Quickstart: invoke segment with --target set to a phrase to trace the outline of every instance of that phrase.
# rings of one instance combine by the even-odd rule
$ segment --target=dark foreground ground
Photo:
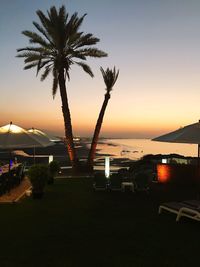
[[[0,266],[27,267],[46,267],[50,266],[55,267],[104,266],[141,267],[145,266],[176,267],[192,266],[199,261],[199,242],[200,238],[199,223],[188,219],[183,219],[179,223],[175,223],[175,215],[166,213],[158,216],[157,212],[159,203],[166,200],[193,197],[193,191],[179,189],[173,190],[155,185],[149,194],[142,193],[100,192],[92,192],[92,179],[57,179],[54,185],[47,187],[44,199],[38,201],[28,197],[16,204],[0,205]]]

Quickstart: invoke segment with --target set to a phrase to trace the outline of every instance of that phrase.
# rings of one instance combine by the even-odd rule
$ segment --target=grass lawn
[[[47,187],[44,199],[40,200],[29,198],[22,199],[21,203],[0,205],[0,267],[21,267],[25,266],[44,267],[53,266],[58,267],[103,266],[141,267],[145,266],[174,267],[193,266],[199,259],[200,236],[199,223],[188,219],[182,219],[179,223],[175,223],[175,215],[167,213],[157,215],[158,203],[166,197],[156,194],[136,194],[116,192],[92,192],[92,179],[75,178],[77,179],[57,179],[54,185]]]

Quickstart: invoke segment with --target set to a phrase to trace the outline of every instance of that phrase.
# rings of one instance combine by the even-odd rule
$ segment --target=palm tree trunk
[[[71,117],[69,108],[67,95],[65,81],[64,75],[64,71],[62,69],[59,73],[59,77],[58,78],[59,82],[60,92],[62,104],[62,109],[64,120],[65,133],[66,141],[67,148],[70,160],[73,168],[76,169],[78,164],[78,160],[75,149],[73,139],[73,134],[71,122]]]
[[[91,169],[93,168],[93,164],[95,156],[96,150],[97,145],[100,132],[103,121],[104,115],[108,102],[110,98],[110,93],[106,93],[105,96],[103,104],[100,112],[99,115],[96,125],[92,141],[91,146],[88,157],[87,165],[89,169]]]

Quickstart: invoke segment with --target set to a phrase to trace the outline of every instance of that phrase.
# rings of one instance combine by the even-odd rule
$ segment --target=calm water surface
[[[174,153],[179,154],[185,156],[197,156],[197,145],[193,144],[180,144],[172,143],[158,142],[152,141],[149,139],[108,139],[104,141],[104,144],[99,144],[97,148],[100,149],[100,153],[104,154],[112,154],[112,158],[113,157],[117,158],[124,157],[131,159],[138,159],[147,154],[167,154]]]

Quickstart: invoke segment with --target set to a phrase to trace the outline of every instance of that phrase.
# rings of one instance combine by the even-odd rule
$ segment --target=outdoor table
[[[0,175],[2,175],[4,173],[10,172],[9,171],[9,164],[7,164],[0,167]],[[12,164],[11,168],[10,169],[11,170],[16,168],[21,164],[19,163],[15,163],[17,164]]]

